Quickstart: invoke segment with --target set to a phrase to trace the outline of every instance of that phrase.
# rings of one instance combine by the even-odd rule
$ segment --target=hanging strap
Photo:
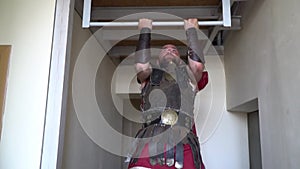
[[[193,158],[194,164],[196,169],[199,169],[200,166],[199,161],[200,163],[199,158],[199,148],[198,150],[197,146],[192,137],[190,133],[187,137],[189,144],[190,145],[193,156]]]
[[[142,139],[139,138],[143,138],[147,130],[145,129],[141,129],[143,130],[139,131],[136,137],[132,146],[131,155],[133,152],[133,158],[131,160],[132,163],[136,163],[141,152],[143,148],[144,147],[139,147],[143,144],[142,141],[143,143]]]
[[[176,169],[180,169],[183,168],[184,154],[183,152],[184,150],[183,144],[181,142],[177,144],[176,147],[176,158],[175,167]]]
[[[166,146],[166,151],[167,149],[166,156],[166,165],[170,167],[174,165],[175,161],[174,156],[174,149],[175,145],[173,135],[173,130],[171,129],[167,131],[168,137],[167,135],[168,140]]]

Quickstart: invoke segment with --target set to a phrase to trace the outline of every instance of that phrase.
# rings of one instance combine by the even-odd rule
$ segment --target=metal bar
[[[223,26],[226,27],[231,27],[231,4],[230,0],[222,0],[223,17],[223,24],[224,22]]]
[[[89,28],[90,24],[91,12],[91,7],[92,3],[90,2],[93,0],[84,0],[83,12],[82,25],[83,28]]]
[[[102,26],[119,27],[134,26],[138,26],[138,22],[90,22],[90,26]],[[163,22],[157,21],[152,23],[153,26],[183,26],[184,24],[184,22],[183,21],[179,21]],[[200,21],[198,22],[199,26],[208,26],[223,25],[223,21]]]
[[[91,20],[91,1],[93,0],[84,0],[83,15],[83,19],[82,26],[83,28],[87,28],[91,26],[109,26],[114,27],[133,26],[137,26],[139,22],[90,22]],[[197,23],[201,26],[215,26],[222,25],[225,27],[231,27],[231,4],[230,0],[222,0],[223,16],[223,21],[200,21]],[[173,21],[171,22],[153,22],[153,26],[180,26],[184,25],[184,22],[179,22]]]
[[[241,30],[241,17],[239,16],[232,16],[231,21],[231,27],[221,27],[220,30]]]
[[[225,28],[225,25],[228,25],[228,18],[224,19],[224,17],[228,17],[228,12],[226,14],[226,11],[224,16],[224,12],[227,8],[227,10],[229,10],[230,23],[231,21],[231,14],[230,12],[232,4],[233,6],[234,1],[240,1],[238,0],[234,0],[230,2],[230,0],[226,0],[222,0],[223,14],[223,16],[222,16],[225,21],[224,22],[226,21],[227,23],[223,25]],[[210,47],[212,43],[212,42],[221,28],[220,26],[215,26],[217,27],[214,27],[209,37],[209,39],[206,43],[205,47],[204,48],[204,54],[207,54],[207,52]],[[229,1],[229,4],[227,4],[228,2]],[[227,5],[226,7],[224,6]],[[226,9],[224,9],[225,7]],[[221,17],[220,19],[222,19]],[[230,24],[231,27],[231,23]]]

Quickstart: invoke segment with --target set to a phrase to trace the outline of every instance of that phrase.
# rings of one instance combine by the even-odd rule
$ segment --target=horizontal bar
[[[134,26],[138,26],[138,22],[90,22],[90,26],[102,26],[119,27]],[[152,25],[155,26],[183,26],[184,24],[184,22],[182,21],[173,21],[169,22],[165,21],[164,22],[160,21],[155,21],[157,22],[152,22]],[[223,21],[200,21],[198,22],[199,26],[208,26],[223,25]]]

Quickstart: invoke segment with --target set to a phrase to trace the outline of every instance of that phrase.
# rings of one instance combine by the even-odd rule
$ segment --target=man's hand
[[[152,31],[152,20],[150,19],[142,18],[144,19],[139,19],[138,29],[141,30],[143,28],[150,28]]]
[[[198,21],[198,19],[194,18],[190,19],[184,20],[184,29],[186,30],[190,28],[199,28]]]

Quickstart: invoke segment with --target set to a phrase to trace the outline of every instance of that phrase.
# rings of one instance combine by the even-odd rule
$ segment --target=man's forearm
[[[140,82],[142,82],[147,79],[150,74],[151,74],[151,70],[149,62],[151,57],[150,47],[151,35],[151,29],[146,27],[145,27],[143,29],[142,27],[140,34],[136,50],[135,57],[136,66],[137,76]]]
[[[139,38],[138,44],[136,49],[135,58],[136,63],[140,63],[145,64],[149,62],[151,56],[150,49],[151,31],[151,29],[149,28],[142,28],[141,31]]]
[[[205,62],[203,50],[204,48],[200,43],[200,41],[198,39],[197,32],[196,28],[190,28],[186,30],[187,41],[188,45],[188,57],[193,60],[199,62],[203,63],[204,64]]]

